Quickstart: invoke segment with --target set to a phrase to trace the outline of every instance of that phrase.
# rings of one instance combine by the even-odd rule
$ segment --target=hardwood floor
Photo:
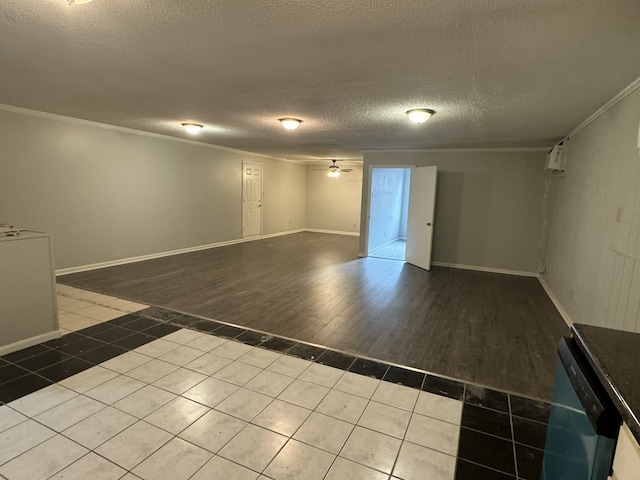
[[[421,369],[462,380],[546,400],[551,397],[556,346],[561,336],[568,334],[568,329],[537,279],[438,267],[429,272],[399,261],[357,257],[358,239],[354,237],[306,232],[58,277],[58,282],[148,304],[160,306],[266,332]]]

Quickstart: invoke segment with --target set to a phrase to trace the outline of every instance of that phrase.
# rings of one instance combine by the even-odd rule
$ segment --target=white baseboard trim
[[[56,339],[61,337],[61,330],[55,330],[57,331],[50,332],[32,337],[27,339],[23,340],[4,346],[0,347],[0,356],[15,352],[16,351],[51,340]]]
[[[185,248],[126,258],[115,260],[60,269],[55,270],[56,276],[63,276],[69,274],[121,265],[170,256],[226,246],[280,236],[303,232],[305,229],[294,230],[250,237]]]
[[[214,248],[270,238],[299,233],[304,232],[327,233],[354,236],[359,236],[358,232],[347,232],[330,230],[310,229],[304,228],[262,235],[259,235],[226,241],[174,250],[161,252],[109,261],[66,268],[56,270],[56,276],[63,276],[69,274],[76,273],[132,263],[164,257]]]
[[[531,277],[538,277],[538,273],[532,272],[520,271],[488,267],[469,265],[458,264],[443,262],[434,261],[430,264],[437,266],[470,270],[486,272],[520,276]]]
[[[247,237],[243,238],[242,241],[251,241],[264,239],[271,238],[288,235],[292,234],[299,233],[306,231],[306,229],[297,229],[269,234],[264,234],[259,236]],[[240,241],[235,243],[241,243]]]
[[[240,243],[256,240],[263,237],[249,237],[251,238],[233,240],[204,245],[144,255],[103,262],[72,267],[56,270],[56,276],[61,276],[69,274],[98,269],[114,266],[132,263],[169,256],[203,250]]]
[[[360,236],[359,232],[355,232],[341,231],[331,230],[317,229],[305,228],[304,231],[316,233],[323,233],[334,234],[352,236]]]
[[[555,296],[541,274],[538,274],[537,277],[540,283],[547,294],[569,328],[574,324],[571,318],[557,298]]]

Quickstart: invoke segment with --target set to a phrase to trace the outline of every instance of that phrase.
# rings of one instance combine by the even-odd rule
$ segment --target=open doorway
[[[369,216],[368,247],[368,255],[374,257],[405,261],[406,249],[406,241],[411,173],[411,168],[383,168],[373,167],[371,174],[371,190]]]

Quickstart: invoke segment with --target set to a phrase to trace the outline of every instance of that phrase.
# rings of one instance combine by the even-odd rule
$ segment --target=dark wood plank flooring
[[[354,237],[314,233],[289,235],[58,277],[60,283],[197,315],[274,334],[417,368],[462,380],[546,400],[550,400],[557,342],[568,329],[537,279],[438,267],[428,272],[402,262],[375,258],[357,258],[358,238]]]

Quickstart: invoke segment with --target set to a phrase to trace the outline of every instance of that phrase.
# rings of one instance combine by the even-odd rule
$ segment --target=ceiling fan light
[[[283,127],[287,130],[294,130],[298,128],[298,127],[302,122],[303,121],[298,119],[292,118],[281,118],[279,120]]]
[[[419,124],[426,122],[436,111],[429,109],[413,109],[406,112],[406,113],[410,121],[414,123]]]
[[[190,134],[195,135],[199,134],[203,127],[204,126],[200,124],[190,123],[182,123],[182,125],[186,131]]]
[[[331,178],[338,178],[340,175],[340,169],[338,165],[336,164],[337,160],[332,160],[332,163],[329,168],[328,176]]]

